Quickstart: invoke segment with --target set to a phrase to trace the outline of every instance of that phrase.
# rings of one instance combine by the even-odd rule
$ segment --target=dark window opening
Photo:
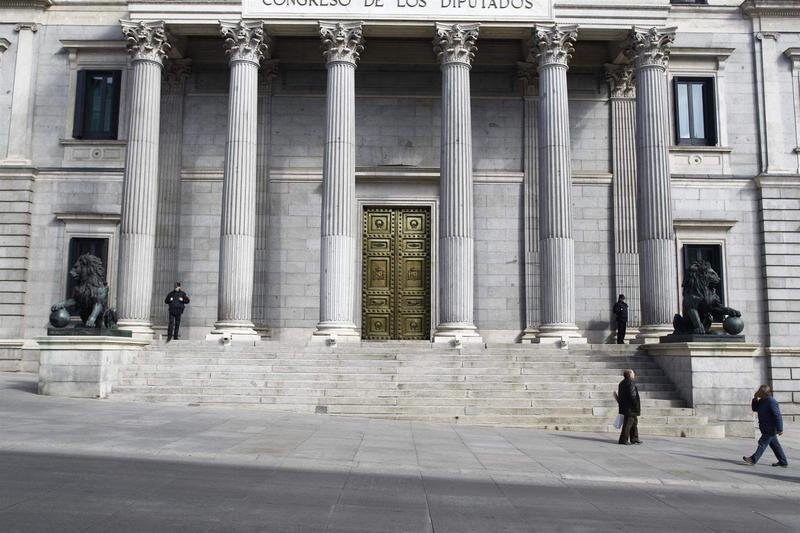
[[[714,83],[712,78],[677,78],[673,80],[674,88],[676,139],[679,145],[715,146],[717,142],[716,121],[716,104],[714,94]]]
[[[720,280],[719,286],[715,289],[723,306],[725,303],[724,276],[722,260],[722,246],[719,244],[683,244],[683,268],[686,273],[691,264],[698,260],[703,260],[707,261],[718,275]]]
[[[69,244],[69,253],[68,258],[66,291],[65,298],[71,298],[76,281],[69,273],[69,271],[81,255],[88,253],[99,257],[104,268],[103,280],[107,282],[108,270],[108,239],[104,238],[71,238]],[[78,316],[78,311],[74,306],[67,309],[72,316]]]
[[[82,70],[78,72],[73,138],[80,139],[112,140],[118,138],[118,124],[121,71],[104,71]]]

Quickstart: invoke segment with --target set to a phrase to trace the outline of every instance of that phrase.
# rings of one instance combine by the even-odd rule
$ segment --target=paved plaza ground
[[[266,412],[253,409],[216,408],[41,397],[35,394],[36,376],[28,374],[0,374],[0,531],[92,532],[363,531],[373,532],[628,531],[748,531],[800,531],[800,430],[790,427],[782,441],[793,464],[787,469],[771,468],[771,451],[756,468],[741,464],[741,455],[752,453],[755,441],[744,439],[713,440],[647,437],[643,446],[618,446],[613,434],[575,434],[511,428],[475,427]]]

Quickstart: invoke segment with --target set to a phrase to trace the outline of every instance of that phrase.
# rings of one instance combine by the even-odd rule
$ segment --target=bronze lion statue
[[[72,306],[76,306],[84,326],[88,328],[96,328],[117,329],[117,316],[115,310],[108,307],[108,287],[104,280],[104,269],[101,259],[91,254],[83,254],[77,260],[68,273],[77,281],[70,298],[55,304],[50,308],[53,312]]]
[[[674,334],[706,334],[711,333],[711,325],[713,321],[721,322],[728,316],[741,317],[740,311],[722,305],[716,290],[720,282],[719,275],[714,271],[709,262],[701,259],[692,263],[686,271],[682,285],[683,291],[682,315],[676,314],[673,321]]]

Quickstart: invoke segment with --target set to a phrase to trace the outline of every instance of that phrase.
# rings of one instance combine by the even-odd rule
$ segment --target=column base
[[[206,341],[226,343],[233,342],[260,342],[261,336],[254,328],[252,322],[248,321],[221,321],[214,324],[214,328],[206,337]]]
[[[153,329],[151,321],[142,320],[122,319],[117,322],[118,329],[131,331],[132,335],[131,338],[136,339],[151,341],[155,339],[155,333]]]
[[[334,345],[339,342],[361,342],[360,331],[353,323],[331,322],[320,322],[317,326],[317,330],[312,334],[311,343],[322,343],[330,345]]]
[[[630,339],[630,344],[651,344],[660,342],[660,337],[671,333],[675,330],[671,324],[656,324],[654,325],[642,325],[639,327],[639,331],[635,338]]]
[[[478,332],[476,326],[469,324],[441,324],[437,326],[433,339],[433,342],[437,344],[443,343],[458,344],[483,344],[484,340]]]
[[[587,339],[581,335],[577,326],[568,324],[558,324],[546,325],[544,324],[539,327],[538,337],[533,342],[540,344],[547,344],[560,345],[565,347],[571,344],[588,344]]]
[[[536,327],[528,327],[524,330],[523,330],[519,338],[519,343],[536,343],[539,336],[539,329]]]

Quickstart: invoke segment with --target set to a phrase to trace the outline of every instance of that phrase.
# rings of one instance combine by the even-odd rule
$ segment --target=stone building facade
[[[113,301],[123,323],[145,339],[164,332],[163,297],[179,279],[193,299],[183,323],[186,338],[270,338],[298,343],[316,339],[427,339],[468,342],[610,343],[613,301],[620,292],[631,302],[631,335],[644,343],[667,331],[679,304],[684,262],[698,254],[714,261],[723,276],[722,297],[745,315],[747,338],[760,344],[782,401],[800,400],[800,1],[748,0],[590,2],[577,0],[435,2],[373,1],[331,2],[228,0],[11,0],[0,9],[0,351],[11,361],[46,328],[49,306],[66,295],[70,255],[89,248],[103,254]]]

